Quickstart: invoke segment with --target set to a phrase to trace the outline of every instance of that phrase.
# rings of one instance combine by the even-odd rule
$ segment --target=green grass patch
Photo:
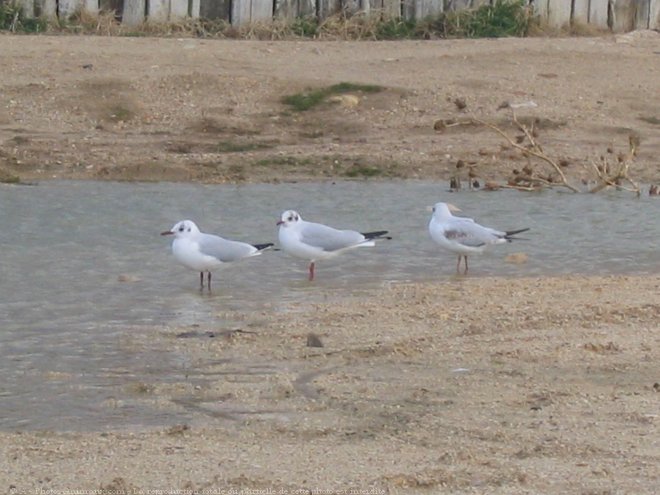
[[[426,20],[427,25],[426,29],[436,36],[443,38],[481,38],[520,37],[526,35],[530,27],[531,15],[523,0],[498,0],[492,5],[483,5],[476,9],[470,9],[444,12],[434,18]]]
[[[107,120],[114,122],[127,122],[135,117],[135,113],[133,110],[122,104],[111,105],[107,110]]]
[[[284,96],[281,101],[285,104],[289,106],[294,110],[299,112],[306,111],[322,103],[329,97],[333,95],[351,93],[351,92],[376,93],[384,90],[384,88],[378,85],[360,84],[345,82],[342,82],[328,87],[304,91],[304,92]]]
[[[354,164],[354,165],[345,170],[344,175],[350,178],[357,178],[361,177],[366,178],[371,178],[380,176],[385,173],[380,168],[371,166],[358,164]]]
[[[41,18],[27,18],[24,14],[21,6],[15,2],[11,1],[7,3],[0,3],[0,31],[4,31],[28,33],[34,33],[43,32],[47,29],[48,25],[45,19]]]
[[[417,23],[412,20],[405,20],[398,18],[390,18],[384,20],[376,25],[376,38],[382,40],[397,40],[418,38]]]

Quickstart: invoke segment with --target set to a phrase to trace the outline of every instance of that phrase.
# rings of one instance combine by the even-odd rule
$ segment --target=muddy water
[[[0,429],[98,429],[169,424],[186,420],[185,415],[149,408],[132,399],[128,383],[178,381],[187,365],[185,357],[164,349],[136,348],[126,343],[132,336],[164,325],[225,324],[217,316],[227,310],[249,311],[266,308],[270,311],[286,311],[294,301],[318,298],[320,292],[360,292],[390,281],[455,280],[455,256],[441,251],[429,240],[426,228],[430,214],[426,207],[440,200],[452,202],[479,222],[502,229],[531,227],[526,240],[495,248],[483,256],[471,259],[469,277],[554,275],[564,273],[606,274],[623,273],[657,273],[659,268],[660,200],[617,192],[594,195],[548,191],[541,193],[496,192],[447,193],[444,184],[416,182],[361,182],[225,186],[217,185],[48,182],[33,186],[0,186],[0,237],[2,273],[0,283]],[[169,239],[157,235],[182,218],[194,219],[203,230],[254,243],[277,242],[275,224],[282,210],[296,208],[306,219],[359,230],[389,229],[395,239],[317,265],[317,282],[306,283],[306,264],[275,250],[214,273],[214,292],[200,294],[198,274],[177,265],[170,256]],[[523,251],[529,258],[523,265],[505,262],[506,255]]]

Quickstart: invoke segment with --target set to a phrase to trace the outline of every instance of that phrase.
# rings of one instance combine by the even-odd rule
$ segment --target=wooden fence
[[[298,17],[312,17],[323,19],[340,12],[386,15],[416,20],[445,11],[472,8],[492,3],[496,0],[0,0],[0,3],[16,2],[22,6],[25,13],[28,17],[43,16],[69,17],[79,9],[84,9],[93,14],[103,10],[115,11],[125,25],[138,25],[146,20],[153,22],[166,22],[188,17],[194,18],[223,19],[236,26],[257,22],[263,22],[278,17],[292,19]],[[576,22],[620,32],[642,29],[660,29],[660,0],[527,0],[530,6],[541,19],[553,27],[560,27]]]

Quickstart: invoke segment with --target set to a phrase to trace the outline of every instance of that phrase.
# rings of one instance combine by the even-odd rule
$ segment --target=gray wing
[[[471,219],[465,219],[455,218],[444,227],[444,234],[447,239],[469,247],[480,247],[487,244],[492,244],[500,242],[504,239],[506,233],[482,226],[476,223]]]
[[[301,236],[300,240],[306,244],[323,249],[324,251],[331,252],[336,251],[361,244],[366,240],[362,234],[356,231],[348,230],[340,230],[321,224],[309,222],[305,222],[300,231]]]
[[[207,234],[202,234],[199,240],[200,251],[204,254],[218,258],[220,261],[225,262],[237,261],[245,257],[254,255],[258,250],[254,246],[242,242],[227,240],[218,236]]]

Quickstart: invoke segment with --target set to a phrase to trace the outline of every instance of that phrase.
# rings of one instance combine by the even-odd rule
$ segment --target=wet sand
[[[480,278],[473,275],[430,284],[396,284],[369,292],[362,297],[336,297],[321,304],[300,301],[287,312],[229,316],[244,323],[231,329],[160,327],[149,338],[137,337],[126,345],[175,348],[189,355],[196,366],[182,383],[135,386],[135,397],[160,408],[188,408],[190,423],[151,431],[0,433],[0,477],[13,493],[38,493],[42,490],[103,489],[107,493],[146,493],[150,490],[188,490],[203,493],[620,493],[655,494],[660,473],[658,415],[660,369],[658,277],[608,277]],[[308,346],[310,332],[320,339],[324,347]],[[199,331],[200,338],[177,338],[184,331]],[[202,335],[207,331],[217,332],[214,338]]]

